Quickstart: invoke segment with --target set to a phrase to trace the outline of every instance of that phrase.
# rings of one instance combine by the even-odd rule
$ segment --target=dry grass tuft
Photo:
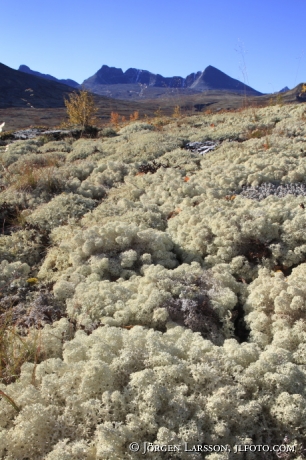
[[[6,384],[12,383],[19,377],[22,365],[26,362],[33,362],[37,364],[39,362],[43,359],[43,353],[41,343],[41,331],[29,329],[25,333],[25,330],[20,328],[14,323],[12,311],[12,307],[0,316],[0,382]]]
[[[56,171],[59,165],[58,159],[50,158],[44,159],[42,158],[39,162],[33,161],[26,162],[21,165],[12,165],[9,169],[9,185],[18,191],[32,191],[40,187],[50,193],[54,193],[62,189],[60,181],[56,176]]]

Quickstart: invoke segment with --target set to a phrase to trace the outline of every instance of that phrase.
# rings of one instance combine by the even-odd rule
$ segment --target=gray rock
[[[80,130],[47,130],[36,128],[28,128],[30,129],[20,130],[13,133],[12,134],[12,140],[13,142],[17,140],[26,140],[35,138],[41,135],[48,135],[52,136],[56,139],[61,139],[62,137],[71,135],[77,137],[80,132]]]
[[[218,144],[218,143],[211,141],[207,141],[203,142],[193,142],[187,143],[185,147],[186,149],[192,151],[190,152],[198,153],[201,155],[203,155],[214,149]]]
[[[235,192],[235,194],[251,199],[255,200],[260,201],[266,198],[271,195],[277,196],[281,198],[289,194],[296,196],[306,196],[306,185],[303,183],[293,183],[277,185],[272,183],[264,183],[255,187],[251,186],[244,186],[240,192]]]

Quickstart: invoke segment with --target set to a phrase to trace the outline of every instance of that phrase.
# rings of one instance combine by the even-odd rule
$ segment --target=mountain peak
[[[216,90],[227,91],[257,95],[262,94],[249,86],[243,83],[238,80],[234,79],[218,69],[210,65],[209,65],[194,82],[190,87],[199,91]]]
[[[152,87],[169,88],[189,88],[197,91],[216,90],[229,91],[239,93],[246,93],[256,95],[260,95],[260,93],[247,85],[237,80],[230,77],[212,65],[207,66],[203,72],[199,71],[191,74],[184,78],[180,76],[166,77],[159,74],[154,74],[148,71],[134,68],[130,68],[124,73],[121,68],[110,67],[104,64],[94,75],[83,82],[84,86],[96,92],[99,90],[98,85],[131,84],[145,84]]]

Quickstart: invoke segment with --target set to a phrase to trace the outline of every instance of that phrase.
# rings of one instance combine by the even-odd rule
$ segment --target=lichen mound
[[[253,453],[234,452],[234,445],[282,445],[282,452],[265,452],[264,459],[302,460],[305,456],[306,406],[306,199],[305,105],[301,103],[224,113],[206,114],[152,123],[137,121],[117,130],[101,131],[98,139],[41,139],[12,142],[0,146],[0,353],[0,458],[11,460],[118,460],[127,459],[231,460],[251,457]],[[184,445],[228,446],[223,452],[187,451]],[[149,450],[143,455],[146,443],[156,446],[180,446],[180,452]],[[204,154],[185,148],[191,143],[215,146]],[[131,443],[139,443],[139,451],[130,450]]]

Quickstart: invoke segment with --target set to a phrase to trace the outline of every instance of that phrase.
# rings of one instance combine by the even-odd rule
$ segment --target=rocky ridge
[[[180,76],[166,77],[159,74],[155,74],[143,69],[130,68],[123,72],[121,68],[110,67],[104,64],[95,74],[84,81],[83,85],[88,88],[97,92],[100,85],[131,84],[138,84],[162,88],[192,89],[196,91],[216,90],[229,91],[240,93],[246,93],[250,95],[260,95],[262,94],[245,84],[237,80],[230,77],[213,66],[206,67],[204,71],[200,71],[190,74],[185,78]]]

